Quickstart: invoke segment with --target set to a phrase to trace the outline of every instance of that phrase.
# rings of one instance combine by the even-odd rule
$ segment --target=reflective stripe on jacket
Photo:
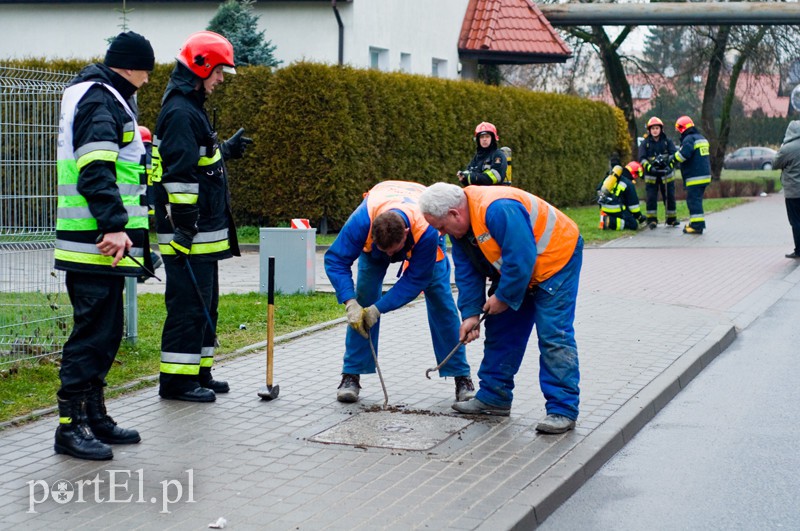
[[[54,256],[57,269],[76,271],[100,271],[116,274],[134,276],[142,273],[140,267],[128,257],[123,258],[115,269],[111,267],[114,256],[103,256],[94,243],[101,234],[98,223],[90,210],[88,200],[77,191],[81,170],[92,162],[101,161],[114,163],[117,188],[128,218],[124,228],[128,230],[148,229],[146,198],[146,175],[144,166],[145,150],[136,122],[135,115],[123,97],[112,85],[99,81],[85,81],[67,87],[62,96],[57,155],[58,203],[56,227],[57,233]],[[93,142],[74,148],[73,130],[76,113],[80,102],[89,90],[96,86],[100,86],[111,94],[125,111],[130,119],[122,125],[122,136],[117,142]],[[144,256],[144,247],[135,245],[127,253],[139,259]],[[135,244],[140,239],[132,238]]]
[[[624,210],[627,210],[634,214],[640,213],[641,209],[635,187],[635,184],[626,176],[630,173],[626,170],[617,180],[616,184],[610,192],[610,194],[604,196],[607,200],[600,202],[601,211],[610,215],[621,215]]]
[[[699,133],[693,126],[685,131],[681,137],[681,146],[675,154],[675,159],[681,163],[681,171],[684,185],[688,186],[709,184],[711,180],[710,153],[710,146],[708,140]]]
[[[542,199],[522,190],[511,187],[490,187],[468,186],[463,190],[467,196],[471,226],[480,250],[493,266],[502,273],[502,250],[489,232],[486,222],[486,212],[490,204],[499,199],[512,199],[522,203],[530,215],[537,254],[529,285],[531,287],[546,280],[562,269],[571,258],[580,235],[576,223],[560,211]]]

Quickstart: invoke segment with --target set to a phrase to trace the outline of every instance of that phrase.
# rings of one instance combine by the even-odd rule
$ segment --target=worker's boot
[[[680,222],[674,217],[668,217],[665,224],[669,227],[676,227],[680,226]]]
[[[337,391],[337,400],[340,402],[349,403],[353,403],[358,400],[360,389],[360,375],[343,373],[342,375],[342,379]]]
[[[472,398],[466,401],[454,403],[451,408],[461,413],[478,415],[476,414],[499,416],[509,416],[511,408],[510,406],[493,406],[485,403],[476,398]]]
[[[109,460],[113,458],[113,453],[111,447],[97,439],[86,423],[85,402],[86,394],[80,394],[67,399],[58,398],[59,420],[59,425],[55,433],[55,440],[54,449],[57,454],[69,455],[80,459],[95,460]]]
[[[688,234],[696,235],[700,235],[704,232],[702,228],[695,228],[690,225],[686,225],[683,229],[683,233]]]
[[[97,439],[107,444],[134,444],[140,442],[141,438],[137,430],[121,428],[117,424],[107,413],[104,397],[103,386],[94,386],[88,393],[86,404],[86,411],[88,424],[92,432]]]
[[[468,376],[459,376],[455,378],[455,386],[456,402],[464,402],[474,397],[476,393],[472,379]]]
[[[222,393],[228,393],[230,389],[229,384],[225,381],[215,380],[212,375],[210,367],[200,367],[199,382],[201,387],[212,390],[217,394]]]
[[[575,427],[575,421],[565,416],[556,414],[549,414],[537,424],[536,429],[538,431],[549,434],[558,434],[563,433],[572,429]]]

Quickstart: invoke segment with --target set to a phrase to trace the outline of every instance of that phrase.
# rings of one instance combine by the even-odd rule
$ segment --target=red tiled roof
[[[756,75],[746,71],[741,73],[736,87],[735,95],[742,104],[745,116],[752,116],[754,112],[759,111],[768,117],[786,117],[789,109],[789,96],[779,96],[780,84],[779,74],[765,75]],[[632,92],[635,115],[642,115],[648,112],[652,107],[659,89],[664,88],[674,93],[678,90],[675,85],[677,79],[664,77],[659,74],[631,74],[627,76]],[[605,85],[602,94],[597,98],[611,105],[615,105],[609,88]],[[690,88],[702,97],[705,80]],[[680,89],[686,90],[687,86]]]
[[[470,0],[463,22],[458,45],[460,53],[491,61],[493,56],[497,63],[516,56],[516,62],[527,62],[564,61],[572,55],[571,51],[531,0]]]

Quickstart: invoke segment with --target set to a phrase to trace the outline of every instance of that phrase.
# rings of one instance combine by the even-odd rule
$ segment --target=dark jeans
[[[121,276],[66,272],[66,286],[70,301],[73,307],[73,329],[63,348],[60,372],[61,387],[58,393],[60,397],[66,399],[87,390],[92,386],[102,386],[115,358],[122,339],[124,319],[123,300],[124,277]]]
[[[794,253],[800,256],[800,198],[786,198],[785,201],[788,219],[792,229],[794,244]]]

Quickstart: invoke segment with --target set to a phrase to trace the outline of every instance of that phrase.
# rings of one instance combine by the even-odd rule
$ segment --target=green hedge
[[[273,226],[295,217],[310,218],[315,225],[325,218],[332,229],[342,225],[370,186],[387,179],[412,180],[428,184],[439,181],[456,182],[455,172],[465,167],[475,153],[472,132],[477,122],[492,121],[498,128],[502,144],[513,148],[513,183],[561,207],[593,203],[596,185],[608,169],[609,156],[614,152],[626,153],[630,143],[622,112],[605,104],[571,96],[539,93],[521,89],[301,62],[273,72],[263,67],[241,68],[214,92],[207,105],[210,114],[216,109],[217,129],[223,139],[243,125],[256,142],[243,159],[229,163],[234,211],[238,223]],[[147,86],[139,91],[140,123],[153,129],[172,65],[157,65]],[[63,61],[52,63],[28,61],[23,65],[77,71],[86,63]]]

